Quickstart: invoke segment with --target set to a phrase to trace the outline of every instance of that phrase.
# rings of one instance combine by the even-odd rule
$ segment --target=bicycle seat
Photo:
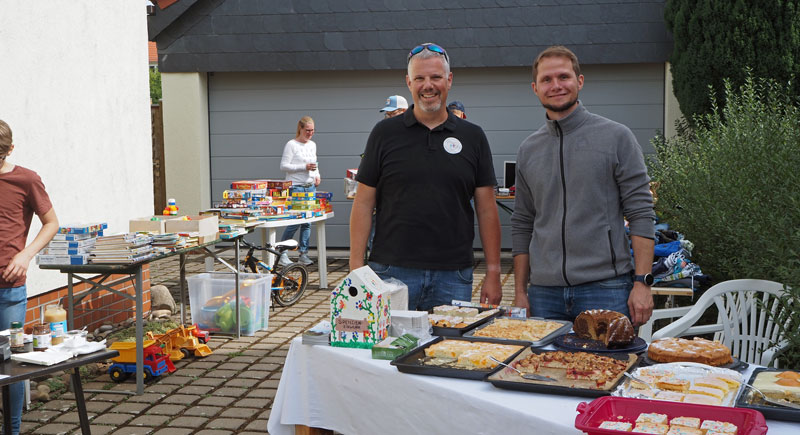
[[[299,242],[293,239],[289,239],[284,241],[278,242],[274,245],[275,249],[276,249],[282,252],[282,251],[289,250],[293,250],[297,248],[299,244]]]

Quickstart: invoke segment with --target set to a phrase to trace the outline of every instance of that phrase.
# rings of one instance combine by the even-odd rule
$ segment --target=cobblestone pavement
[[[189,357],[175,363],[177,371],[145,386],[142,396],[102,393],[85,393],[92,435],[112,434],[117,435],[149,434],[168,435],[201,434],[264,434],[291,339],[329,315],[329,291],[319,289],[318,269],[315,264],[311,269],[309,285],[303,298],[292,307],[284,308],[277,307],[269,313],[269,330],[256,332],[254,336],[235,339],[213,335],[208,345],[213,349],[213,354],[204,358]],[[21,434],[80,434],[78,414],[72,392],[23,413]],[[151,264],[151,285],[162,284],[167,286],[178,301],[178,259],[167,259]],[[328,278],[330,288],[347,274],[347,251],[328,250]],[[120,391],[135,391],[135,383],[130,380],[117,385],[105,374],[83,384],[84,389]],[[513,300],[513,284],[512,259],[510,253],[503,253],[501,263],[502,268],[503,302],[510,304]],[[478,252],[474,278],[473,300],[477,300],[485,271],[485,263]],[[198,256],[187,261],[187,275],[204,271],[203,259]],[[223,270],[223,266],[217,264],[217,270]]]

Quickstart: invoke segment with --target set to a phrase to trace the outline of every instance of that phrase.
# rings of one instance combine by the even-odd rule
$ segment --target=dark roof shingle
[[[239,0],[182,0],[168,9],[148,18],[149,38],[158,42],[160,69],[165,72],[198,71],[293,71],[399,69],[405,68],[405,52],[419,42],[438,42],[451,52],[452,67],[496,67],[529,65],[534,54],[551,45],[563,43],[575,51],[584,63],[637,63],[666,62],[672,49],[672,39],[663,20],[664,0],[402,0],[380,1],[358,0],[293,0],[271,1]]]

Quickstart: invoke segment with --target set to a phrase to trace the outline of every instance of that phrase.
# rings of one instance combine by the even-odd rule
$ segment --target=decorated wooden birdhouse
[[[367,265],[350,272],[339,285],[331,292],[331,345],[341,347],[370,348],[387,337],[390,322],[389,291],[385,286],[382,280]]]

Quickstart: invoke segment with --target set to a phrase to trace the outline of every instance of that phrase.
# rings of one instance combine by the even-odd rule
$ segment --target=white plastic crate
[[[198,324],[201,330],[207,330],[212,333],[235,333],[235,275],[228,273],[204,273],[187,277],[189,292],[192,321]],[[256,330],[266,329],[268,317],[268,302],[263,301],[271,289],[272,275],[249,274],[241,273],[239,277],[239,289],[241,321],[240,330],[241,335],[253,336]]]

